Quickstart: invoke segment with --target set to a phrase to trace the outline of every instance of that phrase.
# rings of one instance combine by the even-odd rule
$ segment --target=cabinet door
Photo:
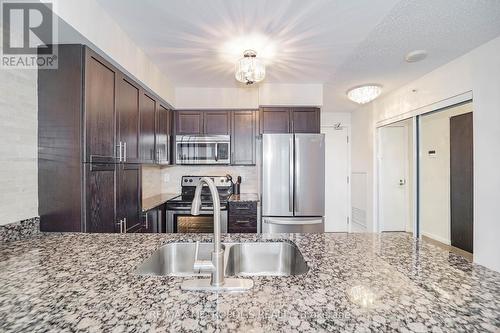
[[[122,162],[132,163],[136,163],[140,162],[139,149],[140,120],[139,101],[140,91],[138,87],[125,77],[121,77],[118,82],[117,97],[117,113],[118,125],[117,138],[119,149],[122,148]]]
[[[108,163],[113,163],[118,154],[115,144],[115,89],[116,73],[113,67],[91,51],[86,48],[85,83],[85,162]]]
[[[156,101],[146,93],[142,92],[140,102],[140,108],[141,130],[140,139],[141,159],[143,163],[151,163],[151,164],[155,162],[155,121]]]
[[[257,111],[235,111],[231,113],[232,123],[231,127],[232,153],[232,164],[241,165],[255,165],[256,159],[256,153],[255,149],[256,145],[257,125]]]
[[[157,111],[157,119],[156,142],[156,162],[159,164],[170,164],[170,111],[160,104]]]
[[[290,120],[290,113],[288,108],[261,108],[261,125],[262,133],[291,133]]]
[[[146,233],[158,233],[160,229],[158,228],[160,228],[159,224],[161,215],[161,209],[159,208],[155,208],[150,210],[143,213],[143,226],[141,232]]]
[[[117,166],[118,170],[117,175],[117,204],[118,220],[125,220],[124,229],[128,232],[136,232],[142,227],[141,212],[141,170],[140,165],[134,164],[121,164]]]
[[[203,113],[199,111],[176,111],[176,134],[179,135],[199,134],[203,134]]]
[[[294,108],[291,110],[292,118],[292,124],[293,128],[292,133],[320,133],[320,112],[319,108]]]
[[[119,232],[119,227],[116,222],[115,205],[115,191],[116,173],[114,164],[85,164],[85,198],[86,202],[85,221],[85,232],[104,232],[108,233]]]
[[[230,117],[228,111],[204,111],[204,134],[215,135],[230,135]]]

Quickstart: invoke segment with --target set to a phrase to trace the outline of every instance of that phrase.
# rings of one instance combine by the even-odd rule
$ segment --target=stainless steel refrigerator
[[[262,232],[267,233],[320,232],[324,232],[325,188],[325,140],[323,134],[264,134],[262,140]]]

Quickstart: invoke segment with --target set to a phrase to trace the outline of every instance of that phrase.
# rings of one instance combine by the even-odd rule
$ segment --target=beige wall
[[[0,69],[0,225],[38,216],[37,147],[37,72],[33,70],[13,69],[8,70]]]
[[[260,84],[253,87],[229,88],[176,87],[175,91],[176,95],[176,109],[191,109],[195,108],[204,109],[256,109],[260,106],[323,106],[323,84]]]
[[[420,138],[420,225],[422,235],[424,235],[446,244],[450,245],[450,226],[451,222],[450,211],[450,129],[449,122],[450,117],[472,111],[472,103],[467,104],[426,115],[421,117]],[[436,155],[431,155],[427,153],[432,150],[436,150]]]
[[[351,124],[352,128],[351,133],[351,193],[352,209],[353,231],[371,232],[374,231],[373,210],[373,179],[374,133],[373,114],[372,105],[370,104],[359,108],[351,114]]]
[[[149,58],[132,40],[95,0],[52,0],[54,13],[74,28],[84,37],[100,49],[107,58],[147,86],[170,104],[175,106],[175,92],[174,87],[167,77],[161,71]]]

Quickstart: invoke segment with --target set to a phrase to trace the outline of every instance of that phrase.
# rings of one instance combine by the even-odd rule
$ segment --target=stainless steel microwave
[[[176,164],[189,164],[193,165],[206,164],[230,164],[230,135],[217,135],[203,136],[195,135],[178,135],[176,138]]]

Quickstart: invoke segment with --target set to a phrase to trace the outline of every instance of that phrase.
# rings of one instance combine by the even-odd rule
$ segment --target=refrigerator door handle
[[[319,217],[321,218],[306,218],[300,219],[294,218],[290,219],[270,218],[263,218],[263,222],[267,224],[288,225],[311,225],[320,224],[324,223],[324,222],[323,218]]]

